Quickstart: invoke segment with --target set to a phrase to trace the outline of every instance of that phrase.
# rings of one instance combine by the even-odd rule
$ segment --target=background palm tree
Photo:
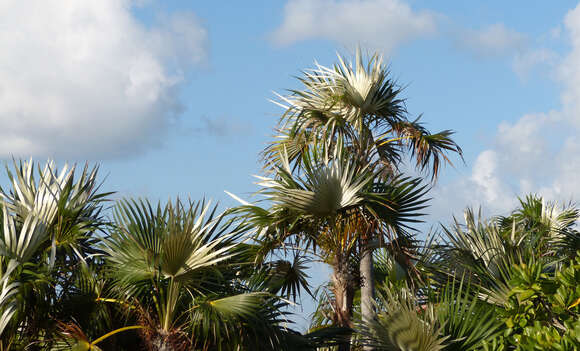
[[[393,181],[399,172],[399,167],[405,155],[410,156],[419,170],[431,174],[432,181],[437,178],[441,163],[451,163],[447,155],[450,151],[461,155],[461,149],[451,138],[452,131],[446,130],[432,135],[418,120],[408,120],[404,101],[400,96],[401,90],[391,78],[380,54],[373,54],[366,62],[358,48],[354,62],[348,63],[343,57],[338,56],[339,63],[330,68],[319,65],[314,69],[305,72],[299,80],[304,86],[304,90],[292,90],[289,96],[280,96],[280,105],[286,110],[280,121],[276,140],[267,147],[263,154],[267,170],[271,170],[281,163],[282,151],[288,154],[288,158],[294,165],[292,169],[299,172],[304,158],[300,156],[306,153],[318,143],[324,144],[326,152],[331,155],[338,144],[344,145],[360,166],[368,167],[372,172],[379,172],[381,180],[386,183]],[[374,297],[372,266],[373,237],[363,229],[355,234],[360,237],[360,269],[362,288],[362,318],[368,321],[373,317],[372,304]],[[398,233],[383,231],[388,240],[396,239]]]
[[[453,277],[469,276],[472,283],[479,286],[500,303],[506,299],[514,267],[531,261],[542,262],[549,266],[555,266],[574,258],[580,248],[580,233],[575,229],[580,215],[580,211],[572,205],[559,206],[536,196],[531,195],[519,200],[521,205],[508,216],[500,216],[485,220],[468,208],[465,212],[465,224],[461,224],[456,218],[452,227],[442,227],[443,233],[441,240],[433,244],[431,253],[432,261],[426,260],[428,268],[438,280],[444,282]]]
[[[546,201],[539,197],[531,195],[519,200],[521,205],[508,216],[493,217],[486,220],[474,214],[472,210],[466,210],[464,225],[455,220],[453,227],[443,227],[442,238],[433,242],[426,251],[420,266],[429,278],[430,286],[435,291],[442,291],[450,288],[450,281],[467,280],[474,288],[477,304],[484,304],[487,310],[493,310],[497,320],[501,322],[506,330],[503,336],[478,346],[495,350],[518,349],[550,349],[559,345],[556,349],[571,350],[580,346],[580,339],[575,337],[580,324],[570,323],[579,318],[576,301],[580,301],[580,289],[572,288],[580,282],[580,274],[575,273],[580,267],[576,262],[580,248],[578,244],[580,236],[576,228],[580,212],[571,204],[562,206]]]

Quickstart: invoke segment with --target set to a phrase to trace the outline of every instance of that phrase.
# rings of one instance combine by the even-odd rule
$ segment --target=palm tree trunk
[[[334,321],[333,321],[336,326],[347,328],[352,328],[352,312],[355,288],[354,278],[348,269],[347,265],[342,262],[339,257],[335,259],[334,271],[332,276],[333,290],[335,297],[334,305],[335,310]],[[348,340],[338,346],[338,351],[350,351],[350,341]]]
[[[364,236],[361,241],[361,257],[359,265],[361,280],[361,315],[363,323],[367,323],[371,321],[375,318],[374,302],[375,298],[375,292],[373,270],[373,252],[371,246],[370,248],[368,237]],[[374,347],[366,346],[362,348],[365,351],[372,351]]]

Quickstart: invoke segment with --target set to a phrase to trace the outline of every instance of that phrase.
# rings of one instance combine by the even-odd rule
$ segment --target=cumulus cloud
[[[513,54],[514,52],[521,51],[527,46],[527,39],[525,35],[505,26],[503,23],[497,23],[478,30],[472,29],[465,29],[456,36],[455,41],[458,46],[469,51],[478,57],[496,57]]]
[[[512,68],[521,80],[526,80],[531,72],[535,69],[544,65],[551,66],[557,61],[558,55],[552,50],[545,48],[533,48],[530,44],[529,39],[526,35],[506,26],[502,23],[495,23],[479,29],[465,28],[455,29],[454,33],[450,35],[451,39],[456,47],[469,53],[474,57],[480,59],[490,59],[507,58],[512,60]]]
[[[478,57],[496,57],[513,54],[514,52],[521,51],[527,46],[527,40],[526,36],[512,29],[508,28],[503,23],[497,23],[478,30],[472,29],[464,29],[459,33],[455,39],[456,45],[471,52]]]
[[[387,54],[404,42],[436,32],[437,23],[435,14],[427,11],[415,11],[407,4],[400,0],[288,0],[284,10],[284,20],[282,24],[273,34],[272,38],[278,45],[286,45],[303,40],[314,39],[329,39],[344,45],[354,45],[360,43],[383,49]]]
[[[564,107],[564,111],[577,127],[580,127],[580,4],[575,9],[571,10],[566,16],[564,22],[566,30],[567,29],[571,43],[572,49],[571,53],[564,59],[558,70],[558,75],[564,86],[564,90],[562,96],[562,102]]]
[[[512,66],[513,69],[520,79],[525,80],[533,69],[543,64],[552,65],[557,61],[558,55],[552,50],[544,48],[540,48],[538,49],[531,49],[516,53],[513,59]]]
[[[556,69],[563,88],[561,96],[562,104],[559,110],[526,115],[513,122],[502,122],[498,127],[497,132],[490,149],[481,152],[477,158],[469,175],[460,178],[453,183],[439,187],[434,194],[434,207],[441,215],[441,208],[447,210],[451,207],[456,215],[467,205],[480,205],[494,213],[504,213],[515,205],[515,197],[531,193],[539,194],[548,199],[566,202],[572,200],[580,201],[580,183],[577,178],[580,172],[580,85],[580,4],[565,16],[564,27],[570,39],[571,50],[564,59],[560,61]]]
[[[54,2],[6,0],[0,3],[0,115],[0,156],[37,156],[99,158],[127,155],[162,142],[166,128],[175,121],[181,110],[178,96],[180,83],[186,70],[205,61],[207,53],[207,32],[192,12],[168,16],[147,27],[138,21],[132,13],[131,2],[122,0],[63,0]]]

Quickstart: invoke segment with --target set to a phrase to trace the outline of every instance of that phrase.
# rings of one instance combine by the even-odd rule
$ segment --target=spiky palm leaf
[[[331,153],[337,142],[341,141],[364,162],[371,164],[373,169],[390,170],[390,174],[397,169],[403,153],[407,152],[414,158],[418,169],[431,172],[433,179],[437,177],[441,162],[452,163],[446,153],[455,151],[461,155],[461,150],[451,138],[452,132],[447,130],[432,135],[417,121],[408,121],[404,101],[400,96],[401,90],[390,77],[381,56],[377,54],[371,55],[366,62],[359,48],[353,62],[348,62],[339,55],[339,63],[332,68],[317,64],[315,69],[304,72],[304,77],[299,79],[304,86],[304,90],[291,90],[291,96],[279,96],[282,106],[286,111],[282,117],[280,123],[278,138],[264,150],[263,155],[268,167],[274,164],[280,164],[280,150],[288,150],[291,161],[300,166],[301,155],[309,151],[311,145],[322,142]]]
[[[554,202],[547,201],[540,197],[533,195],[529,195],[522,199],[519,199],[520,205],[512,214],[506,217],[498,217],[497,221],[507,235],[513,234],[523,236],[524,246],[534,247],[538,258],[542,256],[555,258],[557,260],[566,260],[575,256],[580,247],[580,235],[575,227],[580,217],[580,210],[572,204],[559,205]]]
[[[147,200],[121,200],[115,209],[116,226],[106,244],[106,250],[108,254],[108,261],[116,278],[127,297],[133,297],[138,299],[154,297],[159,288],[167,289],[162,300],[157,299],[156,306],[159,320],[165,330],[172,327],[181,295],[185,292],[184,288],[195,289],[199,287],[199,281],[195,280],[196,275],[232,257],[232,251],[240,234],[236,228],[230,228],[230,222],[222,226],[223,215],[215,215],[216,207],[212,207],[204,202],[192,203],[185,205],[178,200],[164,206],[158,205],[155,209]],[[159,285],[151,286],[152,281]]]
[[[279,167],[276,178],[260,177],[261,192],[273,205],[269,212],[265,212],[259,219],[276,217],[271,213],[282,213],[289,217],[286,223],[296,223],[299,218],[304,224],[308,219],[320,224],[310,227],[319,233],[324,233],[325,228],[344,229],[342,233],[349,233],[347,226],[359,226],[353,229],[360,234],[368,230],[370,226],[392,239],[405,233],[411,224],[420,222],[421,210],[425,208],[428,199],[423,198],[429,187],[421,185],[419,179],[396,177],[386,182],[378,181],[375,174],[364,167],[357,167],[355,159],[343,149],[337,148],[331,158],[315,150],[303,155],[304,175],[291,174],[290,161],[287,154],[281,154],[283,167]],[[342,237],[343,248],[347,248],[354,243],[357,236]],[[245,210],[256,217],[260,214],[254,209],[246,204]],[[340,230],[334,230],[336,235]]]
[[[375,319],[360,325],[358,331],[362,338],[363,344],[374,348],[378,351],[435,351],[444,349],[447,336],[441,336],[442,325],[437,322],[434,308],[431,304],[422,306],[418,305],[412,293],[404,288],[398,291],[394,289],[385,289],[379,298],[381,308]]]
[[[71,169],[66,166],[59,172],[50,160],[43,168],[32,162],[14,162],[14,170],[7,169],[10,186],[9,190],[0,188],[0,198],[2,205],[0,248],[2,264],[10,266],[17,262],[11,271],[9,279],[12,287],[18,287],[18,293],[3,295],[17,297],[16,301],[11,301],[13,307],[4,311],[13,310],[13,320],[8,324],[8,314],[4,315],[3,330],[10,324],[14,345],[24,345],[31,340],[48,343],[55,330],[54,321],[46,317],[57,318],[66,309],[64,296],[76,279],[76,269],[92,260],[97,252],[93,246],[100,239],[96,234],[102,223],[100,215],[102,204],[108,193],[98,193],[98,186],[96,182],[97,168],[89,169],[87,165],[78,176],[75,165]],[[6,335],[6,340],[12,338]]]
[[[39,239],[22,240],[23,243],[30,243],[31,248],[28,252],[34,251],[34,245],[40,245],[50,239],[51,255],[51,264],[54,264],[56,250],[61,248],[74,256],[79,260],[83,260],[90,243],[96,242],[91,237],[91,233],[97,230],[102,223],[100,216],[102,203],[110,193],[98,193],[99,185],[97,181],[98,167],[90,168],[86,165],[78,178],[76,174],[76,165],[70,168],[66,165],[59,172],[55,167],[54,163],[50,161],[42,168],[37,168],[38,181],[35,176],[35,162],[14,162],[14,173],[7,168],[7,172],[11,183],[11,191],[0,188],[0,197],[4,202],[4,211],[17,223],[21,223],[29,232],[32,226],[38,233]],[[3,225],[10,225],[9,221]]]
[[[442,327],[441,333],[449,337],[448,343],[445,349],[458,351],[479,350],[483,342],[490,342],[500,334],[503,321],[497,317],[497,312],[494,305],[488,303],[481,300],[478,293],[464,280],[457,281],[451,280],[443,290],[436,302],[435,309],[435,313]]]
[[[2,336],[4,330],[10,322],[17,309],[18,305],[16,299],[18,293],[19,281],[12,281],[11,274],[19,263],[15,260],[11,260],[7,262],[7,267],[3,269],[0,278],[0,336]]]

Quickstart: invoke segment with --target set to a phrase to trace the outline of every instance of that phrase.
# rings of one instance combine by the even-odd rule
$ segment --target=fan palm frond
[[[222,224],[223,214],[215,216],[216,208],[202,202],[186,206],[178,200],[174,204],[169,203],[164,207],[159,205],[155,208],[147,201],[121,200],[115,210],[115,217],[118,225],[107,242],[107,251],[110,255],[109,261],[116,267],[116,274],[124,280],[138,281],[160,275],[164,278],[187,279],[187,275],[193,271],[214,265],[232,257],[229,251],[236,246],[235,239],[239,239],[239,232],[234,229],[228,233],[231,223]]]
[[[435,312],[442,328],[441,333],[450,337],[445,350],[459,350],[463,351],[479,349],[482,343],[491,341],[497,337],[501,332],[501,328],[504,321],[497,317],[497,313],[495,306],[481,300],[477,291],[474,291],[466,281],[462,280],[459,281],[451,280],[443,290],[439,297],[435,308]]]
[[[431,351],[444,350],[448,336],[441,336],[442,326],[437,322],[433,305],[417,305],[411,292],[404,288],[398,291],[393,291],[385,289],[379,299],[382,308],[375,319],[360,325],[358,332],[362,337],[362,344],[373,347],[378,351]]]

